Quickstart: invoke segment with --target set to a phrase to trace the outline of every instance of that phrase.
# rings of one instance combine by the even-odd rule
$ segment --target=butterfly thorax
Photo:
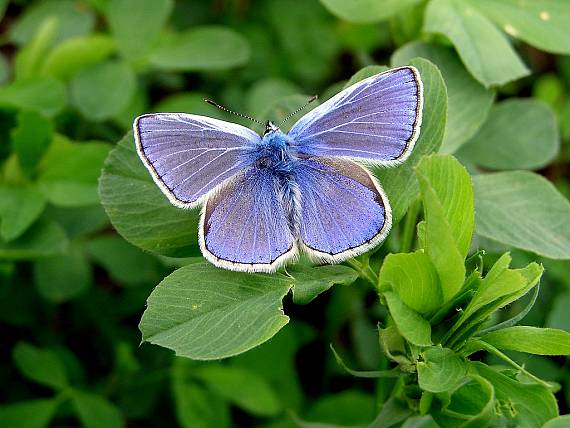
[[[291,152],[291,148],[293,141],[290,137],[278,129],[266,133],[254,149],[252,162],[255,167],[261,169],[267,169],[277,174],[286,174],[290,173],[295,159]]]

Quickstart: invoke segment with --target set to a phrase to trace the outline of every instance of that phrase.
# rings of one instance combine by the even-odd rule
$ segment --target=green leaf
[[[198,210],[184,210],[174,207],[155,184],[136,152],[132,133],[128,133],[110,153],[105,163],[99,185],[100,198],[113,225],[124,238],[140,248],[165,255],[182,257],[200,254],[197,245]]]
[[[124,285],[134,285],[154,283],[158,282],[161,278],[160,274],[162,270],[159,262],[156,258],[149,254],[145,253],[118,236],[103,236],[90,240],[87,244],[87,250],[90,257],[98,264],[105,268],[113,279]]]
[[[525,41],[547,52],[563,54],[570,54],[570,35],[567,30],[570,26],[570,8],[567,3],[556,0],[503,0],[499,2],[492,0],[467,0],[471,5],[479,10],[512,36]]]
[[[38,77],[30,79],[18,81],[6,86],[0,86],[0,106],[4,106],[34,110],[51,117],[55,115],[64,108],[66,100],[65,87],[60,81],[49,77]]]
[[[72,245],[66,254],[43,258],[35,261],[33,268],[34,280],[40,294],[46,299],[53,302],[58,303],[73,299],[81,294],[91,285],[92,277],[91,268],[82,248],[78,245]]]
[[[435,420],[440,422],[442,427],[448,426],[464,428],[474,428],[487,427],[490,420],[495,414],[495,395],[493,385],[486,379],[478,375],[469,373],[468,380],[458,387],[452,394],[448,401],[444,405],[441,413],[437,411],[432,411]]]
[[[114,61],[108,61],[101,63],[94,64],[79,71],[71,81],[70,89],[73,102],[84,116],[90,121],[99,121],[109,119],[118,114],[127,107],[136,90],[136,76],[130,67],[123,63]]]
[[[294,278],[293,293],[293,301],[297,304],[306,304],[310,302],[320,294],[329,289],[336,284],[348,285],[354,282],[358,277],[358,273],[351,268],[341,265],[327,265],[318,267],[310,267],[296,266],[290,270],[290,275]]]
[[[218,394],[222,397],[246,411],[257,416],[276,416],[281,412],[282,406],[277,395],[270,385],[262,378],[252,371],[237,367],[225,366],[217,365],[219,366],[210,365],[192,371],[191,375],[205,382],[210,389]]]
[[[36,166],[51,142],[53,131],[53,123],[37,112],[24,110],[19,112],[18,117],[18,125],[12,133],[12,148],[17,155],[19,163],[22,168],[28,175],[32,175]]]
[[[51,17],[40,24],[32,40],[19,50],[15,56],[14,65],[14,73],[17,80],[27,79],[39,74],[39,72],[58,28],[58,21],[56,17]]]
[[[464,261],[470,246],[474,222],[473,201],[473,192],[469,175],[463,166],[451,156],[431,156],[423,159],[416,169],[422,195],[426,222],[425,231],[425,251],[437,271],[441,284],[444,302],[449,301],[459,290],[463,283],[465,275],[465,268]]]
[[[247,95],[246,102],[247,110],[252,117],[257,117],[261,118],[261,114],[277,100],[281,98],[299,93],[299,88],[294,84],[286,80],[274,78],[266,78],[268,79],[261,80],[252,86]]]
[[[267,26],[271,27],[276,39],[270,36],[268,40],[270,52],[279,50],[279,62],[274,66],[276,70],[288,70],[289,76],[314,88],[323,82],[324,78],[331,75],[337,62],[341,47],[337,31],[330,16],[318,1],[272,0],[264,7],[268,21],[259,29],[267,34]],[[310,22],[312,25],[297,25],[302,22]],[[270,71],[265,74],[275,74]],[[272,58],[273,54],[268,54]]]
[[[150,61],[154,66],[171,71],[202,71],[226,69],[242,65],[248,62],[250,55],[250,46],[244,37],[229,28],[212,26],[210,27],[198,27],[179,34],[173,34],[161,41],[150,57]]]
[[[551,420],[544,424],[541,428],[565,428],[569,426],[570,424],[570,415],[562,415],[564,416],[559,416]]]
[[[288,322],[288,317],[283,314],[281,301],[292,285],[292,280],[281,275],[245,274],[219,269],[205,262],[184,266],[167,277],[154,289],[147,302],[147,308],[144,313],[139,326],[144,340],[173,350],[179,355],[194,359],[207,360],[224,358],[244,352],[268,340]]]
[[[0,186],[0,238],[6,242],[12,241],[22,235],[38,218],[44,210],[46,203],[45,198],[34,189],[10,187],[6,187]]]
[[[48,426],[56,411],[60,401],[56,399],[37,399],[17,403],[0,406],[0,425],[4,428],[43,428]]]
[[[102,397],[94,394],[77,390],[73,390],[71,397],[73,406],[84,428],[120,428],[125,426],[125,422],[123,416],[117,407]]]
[[[425,12],[424,31],[431,33],[438,33],[447,36],[453,43],[466,67],[475,78],[487,87],[495,85],[501,85],[529,74],[528,70],[510,45],[506,37],[483,15],[467,2],[456,0],[432,0],[428,5]]]
[[[506,423],[501,425],[514,426],[525,428],[533,428],[540,427],[542,424],[558,415],[558,410],[556,401],[551,391],[542,385],[534,384],[525,384],[513,379],[498,371],[479,362],[472,362],[471,367],[477,371],[480,375],[492,383],[495,390],[496,401],[495,412],[498,416],[502,416]]]
[[[110,27],[120,52],[125,58],[132,59],[138,59],[146,55],[156,40],[160,31],[164,26],[174,6],[173,0],[118,0],[110,3],[107,12]]]
[[[570,311],[567,310],[570,306],[570,292],[567,291],[563,293],[558,295],[553,303],[553,306],[548,315],[546,324],[548,327],[562,329],[570,332]]]
[[[327,428],[333,428],[361,426],[367,426],[373,418],[377,411],[377,407],[372,396],[361,391],[357,390],[347,390],[342,392],[325,396],[317,400],[308,411],[306,418],[311,421],[319,421],[315,423],[304,423],[302,427]]]
[[[74,143],[62,137],[58,136],[47,151],[38,168],[39,172],[38,185],[50,202],[56,205],[69,207],[84,206],[98,203],[99,199],[97,191],[98,179],[105,160],[109,153],[111,146],[105,143]]]
[[[553,259],[570,259],[570,204],[555,188],[548,180],[534,173],[521,171],[480,175],[473,177],[476,214],[476,234],[507,245],[536,253]]]
[[[173,372],[172,385],[172,391],[176,408],[176,413],[177,419],[182,427],[193,428],[206,428],[215,427],[224,428],[229,426],[229,411],[228,407],[222,398],[214,393],[185,379],[187,373],[180,373],[179,364],[175,363]]]
[[[66,250],[68,242],[65,233],[60,226],[53,222],[38,221],[24,233],[16,239],[9,242],[5,242],[0,238],[0,259],[17,260],[24,260],[50,256],[63,253]]]
[[[453,390],[463,382],[467,374],[467,366],[465,360],[456,354],[450,349],[438,347],[429,347],[421,353],[421,360],[417,363],[418,381],[420,388],[426,391],[437,393]]]
[[[414,345],[421,346],[428,346],[432,344],[431,337],[431,325],[415,311],[405,304],[394,292],[386,291],[381,294],[386,300],[387,305],[398,330],[403,337]]]
[[[350,1],[340,0],[320,0],[327,9],[335,15],[347,21],[363,23],[371,23],[385,20],[395,15],[420,2],[420,0],[385,0],[381,2],[373,0],[354,0]]]
[[[461,150],[460,155],[470,161],[487,169],[538,169],[550,163],[557,155],[560,144],[558,129],[553,111],[544,103],[530,99],[509,99],[493,106],[489,118],[476,135],[471,138]]]
[[[530,353],[538,355],[570,355],[570,333],[562,330],[547,328],[541,328],[525,326],[513,326],[513,327],[502,329],[485,335],[481,338],[486,342],[501,350],[507,350]]]
[[[25,377],[33,381],[55,389],[65,389],[68,385],[68,381],[64,366],[57,354],[52,351],[41,349],[27,343],[20,342],[13,348],[13,357],[15,365]]]
[[[400,66],[406,64],[414,57],[423,57],[433,62],[440,70],[444,79],[447,90],[448,101],[447,118],[445,132],[440,151],[442,153],[453,153],[475,134],[487,117],[491,108],[494,98],[494,92],[484,87],[469,74],[457,56],[451,49],[438,45],[415,41],[401,47],[392,55],[391,62],[393,66]]]
[[[386,192],[392,208],[393,223],[396,224],[406,212],[409,205],[416,200],[419,195],[419,186],[413,169],[423,156],[438,151],[441,145],[445,129],[447,105],[447,96],[445,84],[440,72],[431,62],[420,58],[411,61],[411,65],[417,66],[424,86],[424,95],[423,118],[421,131],[412,153],[405,163],[395,168],[385,169],[377,168],[373,169],[374,173],[379,179]]]
[[[531,263],[523,269],[508,269],[511,258],[507,252],[499,259],[480,283],[474,295],[458,320],[448,332],[445,337],[450,336],[461,328],[464,333],[458,333],[456,340],[466,340],[465,335],[471,335],[475,334],[474,328],[480,326],[495,311],[517,300],[523,296],[537,284],[544,270],[542,266],[535,263]]]
[[[88,35],[90,36],[75,37],[67,40],[58,45],[47,55],[41,71],[42,75],[47,75],[66,80],[71,78],[82,69],[103,61],[111,55],[115,49],[115,45],[113,41],[110,37],[100,34]]]
[[[380,271],[379,278],[379,283],[380,291],[391,288],[407,306],[422,314],[430,313],[440,307],[443,302],[443,297],[441,287],[437,273],[429,258],[423,251],[420,250],[413,253],[390,254],[385,258]]]
[[[92,31],[95,25],[95,17],[90,8],[86,7],[79,7],[75,0],[56,0],[45,2],[36,2],[33,6],[25,8],[24,12],[17,21],[10,28],[10,39],[20,45],[29,42],[43,22],[51,17],[56,17],[58,21],[58,30],[53,42],[53,46],[68,38],[85,35]]]

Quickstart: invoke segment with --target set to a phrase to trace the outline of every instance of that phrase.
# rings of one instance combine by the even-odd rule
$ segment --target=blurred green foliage
[[[23,0],[0,0],[0,376],[0,427],[86,426],[284,427],[567,427],[570,396],[569,352],[570,306],[570,3],[559,0]],[[202,259],[197,244],[197,212],[171,207],[137,157],[130,131],[134,117],[149,111],[181,111],[237,121],[202,101],[207,97],[260,119],[280,119],[318,92],[323,100],[364,77],[404,63],[418,67],[426,89],[421,136],[410,159],[398,168],[375,170],[391,201],[396,225],[384,246],[342,265],[315,267],[305,260],[276,275],[248,275],[218,270]]]

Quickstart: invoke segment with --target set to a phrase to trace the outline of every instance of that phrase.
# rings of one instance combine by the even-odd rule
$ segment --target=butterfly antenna
[[[230,110],[223,106],[209,99],[204,99],[204,101],[216,107],[221,110],[234,115],[250,120],[263,126],[264,124],[258,120],[246,115]]]
[[[300,107],[296,110],[288,115],[279,125],[280,126],[305,108],[311,103],[317,99],[318,97],[317,95],[313,95],[303,106]]]

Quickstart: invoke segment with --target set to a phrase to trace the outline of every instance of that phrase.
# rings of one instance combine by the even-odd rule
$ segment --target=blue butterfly
[[[391,228],[391,209],[386,195],[374,176],[355,161],[390,167],[401,162],[409,156],[418,137],[422,120],[423,88],[419,72],[413,67],[401,67],[372,76],[345,89],[305,115],[285,134],[273,122],[267,122],[263,137],[243,126],[203,116],[180,113],[160,113],[143,115],[135,119],[134,132],[138,154],[161,190],[175,206],[185,208],[202,207],[199,229],[199,242],[203,255],[216,266],[237,271],[256,272],[273,272],[302,252],[319,261],[337,263],[365,252],[383,241]]]

